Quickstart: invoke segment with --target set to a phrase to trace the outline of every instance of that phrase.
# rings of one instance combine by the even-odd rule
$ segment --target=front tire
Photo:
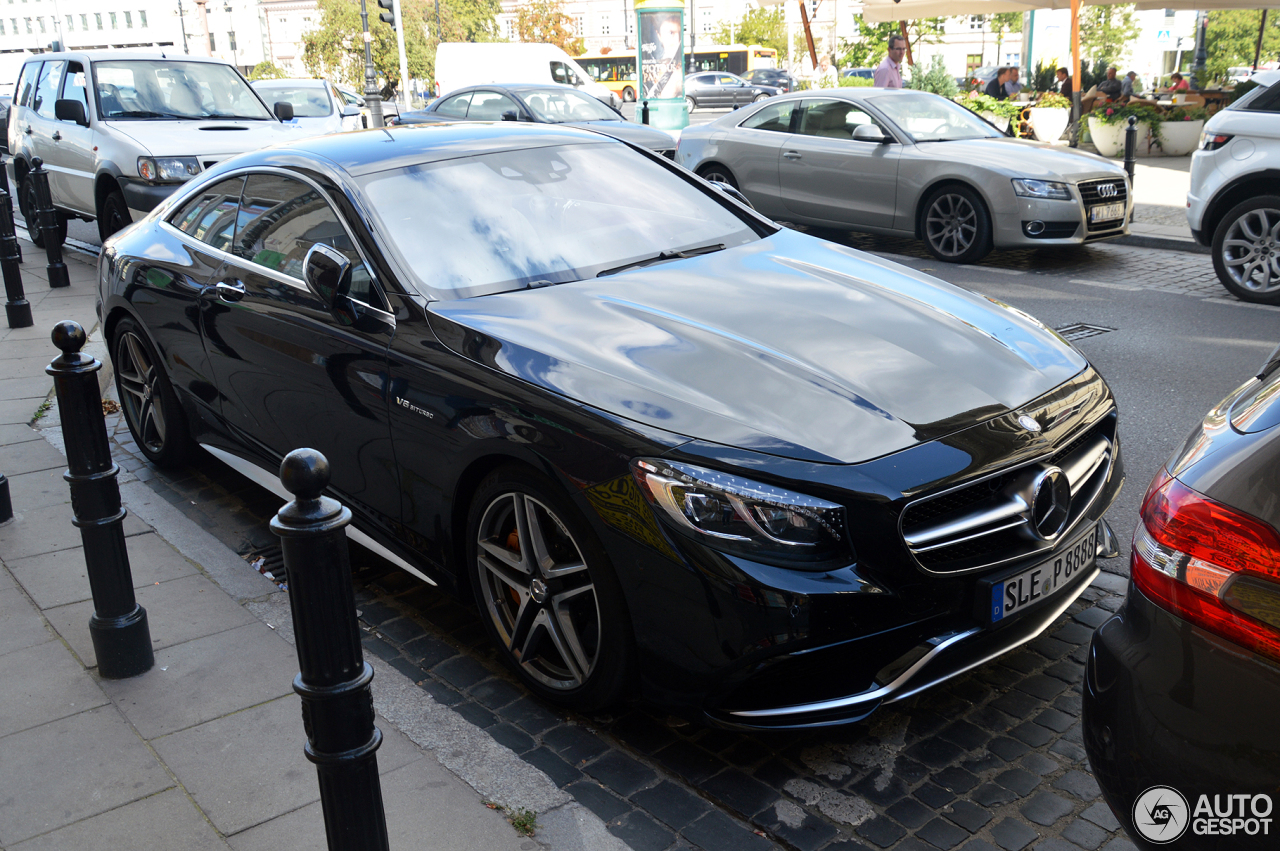
[[[686,103],[687,111],[690,115],[695,111],[696,107],[696,103],[694,99],[690,96],[686,96]]]
[[[771,96],[764,93],[762,93],[754,97],[753,102],[758,103],[766,100]]]
[[[98,213],[98,229],[101,240],[105,242],[108,238],[132,223],[131,217],[123,193],[117,190],[111,193],[104,198]]]
[[[729,170],[720,164],[711,164],[704,167],[698,171],[698,175],[709,182],[716,183],[724,183],[736,189],[739,188],[735,178]]]
[[[159,467],[170,468],[180,466],[189,458],[193,445],[184,413],[158,357],[142,329],[131,319],[123,319],[116,327],[111,348],[117,391],[126,422],[135,441],[145,456]]]
[[[965,186],[953,185],[939,188],[928,198],[923,208],[921,231],[929,251],[937,258],[946,262],[972,263],[986,256],[992,248],[992,231],[990,218],[984,203],[975,191]]]
[[[623,88],[622,97],[624,102],[629,103],[635,102],[636,98],[635,90],[632,87],[628,86]]]
[[[1280,195],[1261,195],[1238,204],[1223,217],[1215,230],[1212,246],[1214,268],[1220,280],[1228,291],[1243,301],[1273,305],[1280,304]]]
[[[629,620],[620,588],[607,555],[587,524],[550,479],[524,467],[504,467],[492,473],[480,484],[471,506],[468,523],[468,562],[471,581],[484,625],[506,661],[530,690],[546,700],[586,711],[613,703],[627,685],[631,654]]]

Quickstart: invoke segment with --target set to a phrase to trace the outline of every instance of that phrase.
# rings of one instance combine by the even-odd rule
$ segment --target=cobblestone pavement
[[[790,849],[801,851],[993,851],[1132,851],[1100,794],[1081,749],[1081,681],[1090,633],[1121,604],[1125,579],[1107,572],[1036,641],[922,696],[883,708],[862,724],[799,733],[743,734],[686,723],[637,704],[606,714],[578,715],[541,703],[520,687],[491,648],[475,611],[355,547],[352,558],[366,649],[413,679],[433,699],[452,708],[541,770],[606,822],[610,830],[638,851]],[[145,462],[118,414],[107,421],[118,464],[246,558],[279,563],[278,544],[266,525],[281,501],[207,456],[178,473],[162,473]],[[1101,286],[1154,287],[1200,297],[1223,298],[1207,257],[1099,244],[1069,252],[1000,252],[979,265],[995,273],[1076,275]],[[918,243],[849,236],[846,241],[927,270],[935,267]]]

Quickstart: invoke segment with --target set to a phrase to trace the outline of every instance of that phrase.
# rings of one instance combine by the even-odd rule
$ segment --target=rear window
[[[1280,85],[1274,84],[1268,87],[1260,85],[1246,92],[1230,105],[1227,109],[1263,112],[1280,112]]]

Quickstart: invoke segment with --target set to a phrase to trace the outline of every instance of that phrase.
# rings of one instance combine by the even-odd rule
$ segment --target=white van
[[[555,83],[571,85],[616,108],[621,105],[618,96],[592,78],[576,61],[557,46],[549,44],[499,43],[443,43],[438,46],[435,72],[439,95],[467,86],[497,83]]]

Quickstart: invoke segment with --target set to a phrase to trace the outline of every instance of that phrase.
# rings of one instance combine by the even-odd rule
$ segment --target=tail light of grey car
[[[1145,496],[1132,546],[1131,577],[1134,583],[1152,602],[1193,624],[1266,657],[1280,661],[1280,535],[1272,526],[1189,488],[1161,468]]]

